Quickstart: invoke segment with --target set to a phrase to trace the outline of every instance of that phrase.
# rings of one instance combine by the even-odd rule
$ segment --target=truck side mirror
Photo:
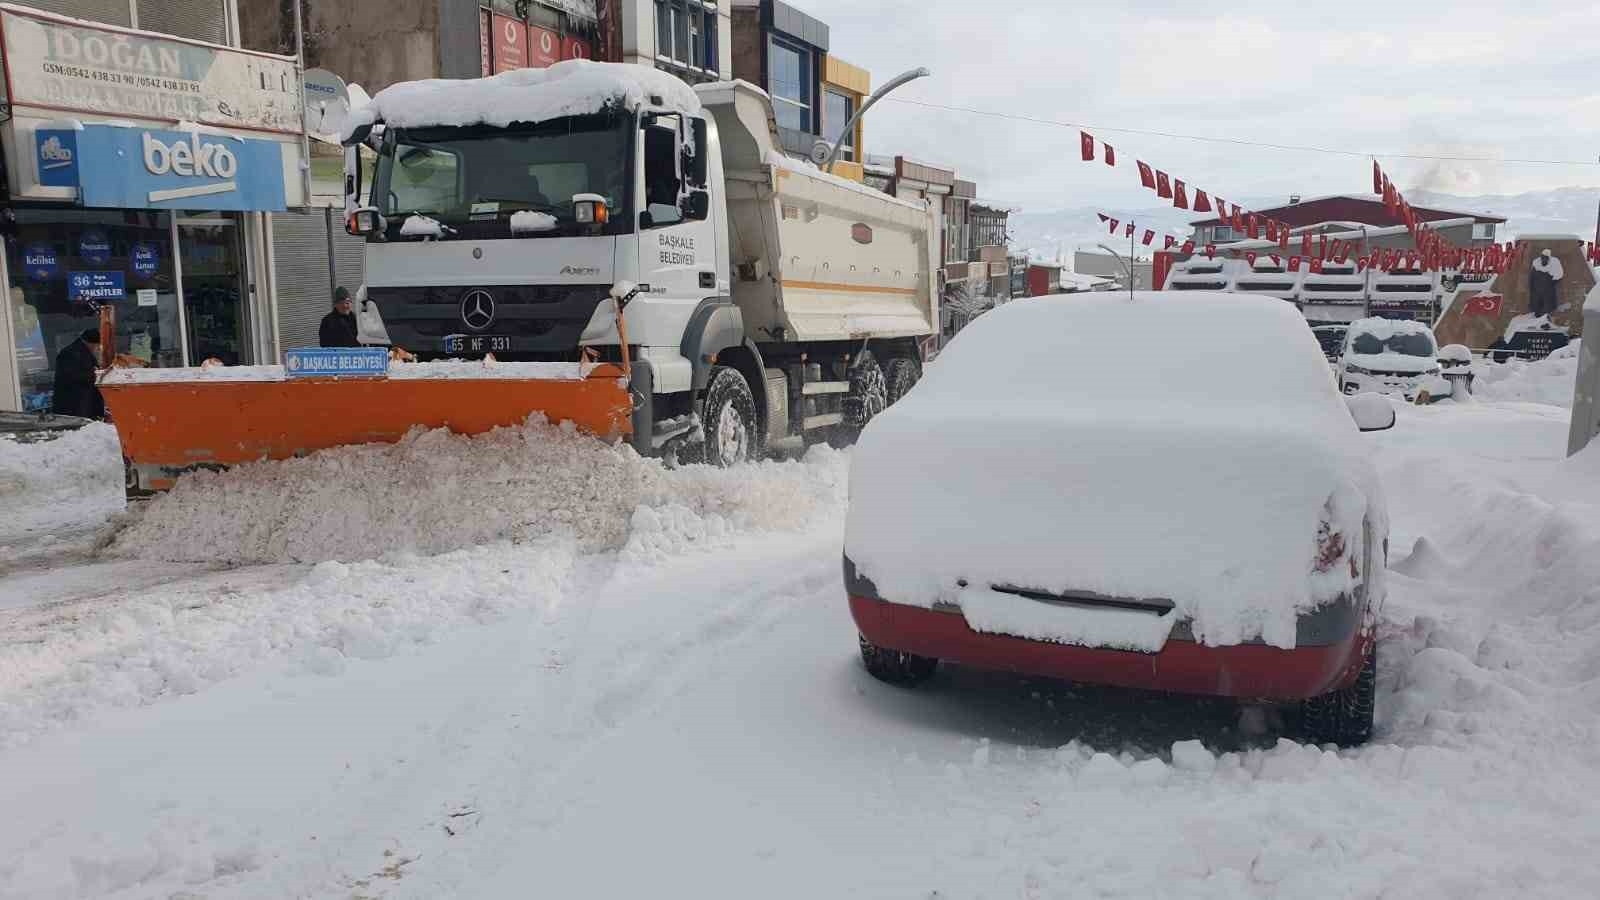
[[[709,146],[708,128],[705,118],[692,118],[690,121],[695,153],[690,159],[687,176],[690,184],[696,186],[703,186],[707,184],[708,172]]]
[[[687,195],[685,206],[685,217],[690,220],[701,221],[708,217],[710,200],[708,191],[702,190],[694,190]]]

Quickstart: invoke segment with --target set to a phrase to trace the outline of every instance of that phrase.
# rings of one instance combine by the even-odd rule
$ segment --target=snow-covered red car
[[[939,660],[1100,684],[1298,704],[1307,737],[1347,744],[1365,741],[1372,728],[1377,613],[1383,601],[1388,518],[1377,473],[1359,431],[1393,427],[1394,407],[1377,395],[1341,398],[1317,342],[1294,307],[1274,299],[1204,292],[1144,292],[1030,299],[1001,306],[967,326],[928,369],[921,384],[868,425],[853,455],[843,575],[867,670],[884,681],[912,685],[933,675]]]

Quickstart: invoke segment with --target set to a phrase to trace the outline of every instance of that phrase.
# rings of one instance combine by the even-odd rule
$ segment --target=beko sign
[[[36,131],[40,184],[77,188],[79,202],[86,207],[117,208],[188,208],[248,211],[281,211],[285,209],[283,145],[275,141],[244,139],[195,131],[181,132],[94,124],[78,130],[40,129]]]

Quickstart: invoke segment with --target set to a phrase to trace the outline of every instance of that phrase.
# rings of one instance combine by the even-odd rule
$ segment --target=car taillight
[[[1345,539],[1342,533],[1333,531],[1330,523],[1325,520],[1320,523],[1317,535],[1317,549],[1313,564],[1314,572],[1325,573],[1332,571],[1346,553]]]

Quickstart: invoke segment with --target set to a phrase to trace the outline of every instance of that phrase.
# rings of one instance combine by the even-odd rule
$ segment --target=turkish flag
[[[1215,210],[1221,224],[1225,226],[1229,225],[1228,208],[1227,202],[1219,196],[1215,198]]]
[[[1464,315],[1470,315],[1496,317],[1500,316],[1503,306],[1503,295],[1491,293],[1480,293],[1470,298],[1463,308]]]
[[[1155,236],[1155,232],[1147,228],[1144,232],[1141,243],[1147,246],[1151,244]]]
[[[1289,249],[1290,238],[1291,236],[1289,227],[1284,223],[1279,223],[1278,240],[1280,251],[1287,253]]]
[[[1152,168],[1149,164],[1142,161],[1137,161],[1136,163],[1139,173],[1142,186],[1148,189],[1155,189],[1156,185],[1154,172]]]
[[[1093,161],[1095,158],[1095,144],[1094,139],[1088,132],[1080,132],[1080,138],[1083,161]]]
[[[1268,218],[1265,224],[1265,236],[1268,241],[1278,241],[1278,229],[1276,220]]]
[[[1205,254],[1208,259],[1214,258],[1216,249],[1214,244],[1207,244],[1204,249]]]
[[[1109,234],[1115,235],[1119,226],[1119,220],[1115,218],[1109,218]]]
[[[1309,263],[1309,269],[1311,273],[1321,273],[1323,268],[1323,260],[1319,258],[1313,257]]]
[[[1164,249],[1169,249],[1177,243],[1177,239],[1170,235],[1164,235]]]
[[[1115,166],[1115,157],[1114,148],[1108,144],[1104,144],[1104,160],[1107,166]]]
[[[1098,213],[1098,216],[1101,222],[1106,222],[1110,219],[1106,214],[1102,213]]]
[[[1274,254],[1269,256],[1272,262],[1275,266],[1280,264],[1281,261],[1279,256]]]
[[[1181,252],[1186,255],[1193,254],[1195,247],[1195,243],[1192,239],[1184,241],[1180,248]]]
[[[1373,164],[1373,184],[1374,194],[1381,195],[1384,193],[1383,186],[1383,175],[1379,165],[1374,159]]]
[[[1193,205],[1193,211],[1200,212],[1212,211],[1212,205],[1205,191],[1196,189]]]
[[[1308,256],[1312,255],[1312,236],[1310,232],[1307,232],[1302,235],[1301,246],[1301,255]]]
[[[1175,179],[1173,184],[1174,194],[1174,207],[1182,209],[1187,209],[1189,204],[1184,181]]]
[[[1255,239],[1259,237],[1259,229],[1258,216],[1254,213],[1250,213],[1247,222],[1247,233],[1250,239]]]
[[[1125,225],[1124,236],[1127,237],[1132,237],[1135,232],[1135,223],[1130,222]]]
[[[1245,252],[1245,258],[1248,264],[1252,266],[1255,264],[1258,255],[1254,252]]]
[[[1241,209],[1237,204],[1233,204],[1231,218],[1233,227],[1237,231],[1243,231],[1245,228],[1245,223]]]
[[[1301,264],[1301,256],[1290,256],[1288,262],[1288,270],[1291,272],[1298,272]]]
[[[1363,256],[1364,257],[1358,257],[1356,261],[1356,271],[1359,273],[1365,270],[1368,264],[1367,258]]]
[[[1169,179],[1166,173],[1157,170],[1156,175],[1157,191],[1158,197],[1163,198],[1171,199],[1173,196]]]
[[[1395,263],[1395,254],[1389,250],[1383,250],[1380,257],[1379,268],[1384,271],[1392,271]]]

